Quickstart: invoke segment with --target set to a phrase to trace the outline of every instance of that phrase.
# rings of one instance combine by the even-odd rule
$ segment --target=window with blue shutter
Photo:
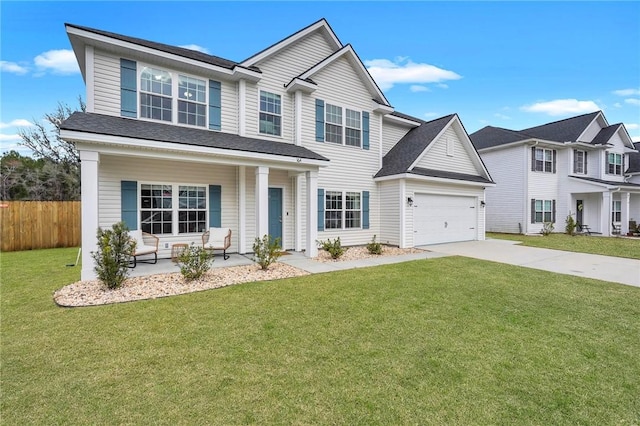
[[[221,185],[209,185],[209,227],[221,227]]]
[[[364,111],[362,113],[362,118],[363,140],[363,149],[368,150],[369,150],[370,145],[369,138],[369,113]]]
[[[121,181],[121,219],[130,230],[137,230],[137,181]]]
[[[316,98],[316,141],[320,142],[324,142],[325,138],[324,131],[325,133],[324,119],[325,121],[324,101]]]
[[[369,191],[363,191],[362,193],[363,201],[362,199],[363,204],[362,209],[363,207],[362,215],[363,219],[362,220],[362,228],[365,229],[369,229],[370,225],[369,224]]]
[[[121,71],[121,116],[137,118],[137,78],[136,63],[137,62],[125,59],[120,59]]]
[[[317,216],[317,221],[318,231],[324,231],[324,190],[325,189],[318,189]]]
[[[209,80],[209,128],[213,130],[221,130],[221,83],[213,80]]]

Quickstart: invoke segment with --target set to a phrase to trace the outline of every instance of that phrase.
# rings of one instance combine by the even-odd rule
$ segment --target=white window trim
[[[328,232],[342,230],[342,231],[359,230],[363,230],[363,191],[351,190],[341,190],[325,189],[324,202],[324,215],[323,221],[325,225],[324,230]],[[336,192],[342,194],[342,210],[341,227],[337,228],[326,228],[326,217],[327,211],[338,211],[336,210],[327,210],[326,206],[327,196],[329,192]],[[346,207],[346,193],[358,193],[360,196],[360,227],[346,227],[346,211],[356,211],[354,210],[348,210]]]
[[[542,213],[542,221],[538,221],[534,215],[534,221],[537,225],[539,223],[543,224],[549,222],[553,222],[553,200],[549,199],[535,199],[536,206],[536,208],[539,201],[542,202],[542,210],[538,211],[537,208],[535,209],[534,213],[537,217],[537,213],[540,212]],[[545,218],[545,213],[549,213],[551,217],[549,221],[544,220]],[[545,203],[547,202],[551,203],[550,204],[550,210],[547,211],[545,208]]]
[[[139,120],[157,123],[162,123],[198,129],[209,129],[209,79],[204,77],[178,71],[160,66],[139,62],[136,72],[137,76],[136,85],[136,102],[137,116]],[[144,68],[154,68],[169,73],[172,81],[171,110],[172,121],[157,120],[152,118],[141,117],[141,101],[142,87],[141,80],[142,72]],[[197,103],[205,106],[205,122],[204,126],[192,125],[178,122],[178,100],[185,100],[179,98],[179,76],[187,77],[204,81],[205,91],[205,103]],[[150,92],[143,92],[147,94],[157,95]],[[163,94],[158,96],[166,97]]]
[[[573,152],[574,157],[573,170],[574,175],[575,174],[586,175],[587,173],[587,160],[586,162],[587,155],[587,151],[583,150],[577,150]],[[582,161],[578,162],[580,163],[582,167],[582,171],[577,171],[575,165],[576,167],[576,157],[578,153],[582,153]]]
[[[537,170],[537,157],[534,159],[536,163],[536,168],[535,172],[542,173],[553,173],[553,149],[547,148],[538,147],[536,148],[535,149],[536,154],[539,150],[543,152],[542,169],[543,170]],[[550,162],[551,166],[549,171],[545,171],[545,163],[548,163],[545,159],[545,152],[548,151],[551,153],[551,158]]]
[[[614,176],[622,176],[624,172],[624,158],[623,154],[614,152],[605,152],[606,157],[605,160],[605,174],[611,175]],[[609,162],[609,158],[610,154],[615,156],[614,158],[620,157],[620,173],[616,173],[615,171],[616,163],[611,163]],[[612,173],[609,172],[609,167],[610,163],[614,165],[614,172]]]
[[[343,104],[328,102],[325,101],[324,120],[324,139],[325,143],[329,143],[333,145],[339,146],[343,146],[356,149],[363,149],[363,139],[364,134],[363,125],[363,111],[364,110],[349,106],[346,106]],[[340,144],[333,142],[327,141],[326,124],[334,124],[332,123],[328,123],[327,118],[327,105],[338,107],[342,109],[342,122],[341,126],[342,130],[342,143]],[[358,146],[346,144],[346,109],[356,112],[360,114],[360,128],[348,127],[351,129],[355,129],[360,131],[360,142]]]
[[[172,234],[158,234],[159,237],[184,237],[201,235],[201,232],[179,233],[179,186],[192,186],[203,187],[205,190],[205,230],[209,228],[208,224],[210,219],[210,208],[209,189],[209,184],[201,183],[181,183],[171,182],[149,181],[139,181],[137,191],[137,216],[138,228],[142,229],[141,217],[142,205],[141,207],[142,189],[142,185],[153,185],[172,186]]]
[[[257,125],[256,134],[262,137],[272,138],[279,139],[283,139],[284,127],[284,103],[285,97],[283,93],[281,92],[270,90],[271,89],[258,88],[257,93]],[[260,96],[261,92],[269,93],[280,96],[281,105],[280,106],[281,111],[280,116],[281,125],[280,123],[281,130],[280,135],[274,135],[260,132],[260,113],[264,112],[260,109]],[[268,114],[277,115],[267,112],[264,113]]]
[[[622,202],[619,200],[612,200],[611,213],[611,219],[612,223],[620,223],[622,218]],[[615,216],[616,212],[620,214],[620,220],[615,220]],[[618,209],[615,209],[617,205]]]

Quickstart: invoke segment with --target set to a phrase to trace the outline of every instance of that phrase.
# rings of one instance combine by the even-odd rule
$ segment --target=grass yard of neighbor
[[[606,237],[591,235],[578,235],[570,236],[566,234],[554,233],[547,236],[537,235],[506,234],[500,233],[487,233],[486,238],[504,239],[521,241],[523,246],[527,246],[560,250],[627,258],[640,259],[640,238]]]
[[[640,422],[640,289],[621,285],[459,257],[450,257],[315,275],[278,281],[250,283],[187,295],[115,305],[68,309],[56,307],[51,298],[54,290],[79,279],[79,268],[64,267],[75,259],[77,248],[1,253],[1,416],[3,424],[367,424],[636,424]]]

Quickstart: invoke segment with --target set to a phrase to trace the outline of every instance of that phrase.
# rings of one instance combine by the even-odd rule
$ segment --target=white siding
[[[384,121],[382,131],[382,156],[386,155],[396,144],[402,137],[406,135],[411,128],[409,127],[398,125],[394,123],[389,123],[388,121]]]
[[[533,234],[540,233],[543,227],[543,223],[531,223],[531,199],[542,200],[556,200],[556,216],[555,231],[561,231],[564,226],[564,218],[563,214],[566,210],[567,203],[565,199],[559,200],[559,184],[561,180],[566,181],[567,172],[566,162],[562,160],[566,155],[566,150],[556,150],[556,168],[557,173],[534,171],[531,170],[531,148],[528,151],[528,159],[529,167],[526,169],[528,174],[527,192],[528,198],[526,203],[527,209],[527,213],[526,233]]]
[[[518,146],[495,151],[480,154],[496,186],[486,188],[486,206],[485,210],[486,220],[486,231],[491,232],[519,233],[521,229],[525,231],[527,227],[525,209],[526,203],[525,180],[526,170],[530,170],[529,158],[527,154],[529,147],[523,146]]]
[[[601,125],[598,121],[600,120],[594,120],[587,128],[581,137],[580,140],[586,142],[591,142],[597,135],[603,127]],[[567,141],[559,141],[562,142],[569,142]]]
[[[238,235],[236,168],[231,166],[211,165],[124,157],[102,156],[100,160],[99,171],[99,226],[108,227],[121,220],[121,180],[137,181],[139,183],[185,184],[213,185],[222,185],[222,227],[232,228],[232,235]],[[201,234],[196,234],[166,236],[160,235],[160,257],[169,257],[171,243],[201,243]],[[232,246],[231,251],[238,251],[238,240],[232,238]],[[164,248],[166,242],[170,248]]]
[[[94,109],[95,113],[116,116],[120,116],[120,58],[96,50],[94,54]]]
[[[380,205],[379,209],[380,223],[380,233],[377,239],[380,243],[399,246],[400,242],[401,227],[400,218],[401,213],[398,199],[402,199],[400,193],[400,184],[398,179],[393,181],[387,181],[380,183]]]
[[[479,173],[468,151],[466,144],[462,143],[461,139],[452,126],[449,126],[441,136],[428,147],[425,154],[416,165],[417,167],[454,172],[472,175],[478,175]],[[453,142],[453,155],[448,155],[447,144]]]
[[[238,122],[238,94],[237,83],[221,81],[221,132],[234,134],[238,134],[239,129]]]

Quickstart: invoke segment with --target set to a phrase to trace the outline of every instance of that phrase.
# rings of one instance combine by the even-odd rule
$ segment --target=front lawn
[[[78,269],[64,266],[75,259],[76,249],[56,249],[2,254],[1,311],[1,416],[3,424],[358,424],[634,424],[640,422],[640,289],[587,279],[459,257],[449,257],[268,282],[257,282],[170,298],[88,308],[63,309],[53,305],[52,291],[79,278]]]
[[[640,239],[636,238],[608,237],[581,235],[570,236],[566,234],[555,233],[547,236],[537,235],[504,234],[500,233],[487,233],[486,238],[504,239],[521,241],[523,246],[527,246],[560,250],[629,258],[640,259]]]

